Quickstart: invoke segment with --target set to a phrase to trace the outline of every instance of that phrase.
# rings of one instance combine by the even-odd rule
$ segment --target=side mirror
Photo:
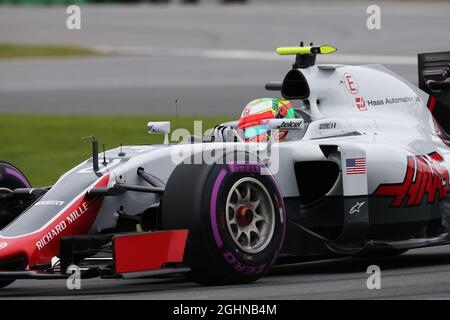
[[[158,121],[154,122],[150,121],[147,125],[148,133],[152,134],[157,133],[161,133],[165,134],[164,143],[165,144],[169,144],[169,139],[168,134],[170,133],[170,129],[171,125],[170,121]]]
[[[168,134],[170,131],[170,121],[159,121],[157,122],[148,122],[147,126],[149,134],[150,133],[161,133]]]

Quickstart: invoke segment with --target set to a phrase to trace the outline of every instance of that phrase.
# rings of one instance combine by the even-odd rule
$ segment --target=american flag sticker
[[[346,159],[346,174],[365,174],[366,172],[366,160],[363,156],[358,158],[354,158]]]

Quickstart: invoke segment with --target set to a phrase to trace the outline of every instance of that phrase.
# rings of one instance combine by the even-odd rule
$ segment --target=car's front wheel
[[[285,229],[285,215],[282,198],[273,176],[261,174],[262,166],[258,164],[204,165],[191,165],[181,164],[174,170],[167,184],[162,203],[161,220],[163,229],[189,229],[188,262],[192,270],[191,275],[194,281],[204,284],[220,284],[249,283],[262,277],[271,267],[278,257],[283,241]]]
[[[5,161],[0,161],[0,195],[9,193],[16,188],[29,188],[30,184],[25,175],[17,168],[11,164]],[[19,200],[7,197],[0,197],[0,229],[2,229],[24,211],[30,203],[24,200]],[[0,263],[0,269],[9,270],[21,270],[25,267],[21,264],[8,265],[6,268],[1,266],[1,261]],[[3,288],[11,284],[14,280],[0,280],[0,288]]]

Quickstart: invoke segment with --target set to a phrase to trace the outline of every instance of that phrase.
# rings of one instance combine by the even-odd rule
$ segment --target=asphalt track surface
[[[273,5],[188,6],[174,5],[150,5],[99,7],[82,7],[81,30],[67,30],[65,24],[67,16],[64,7],[46,8],[16,8],[1,7],[0,12],[0,42],[27,43],[61,43],[91,46],[116,53],[109,57],[0,61],[0,112],[67,113],[95,113],[174,114],[174,100],[179,100],[179,113],[193,115],[238,115],[246,103],[254,98],[277,94],[263,90],[267,81],[280,81],[292,64],[293,57],[278,57],[273,50],[278,46],[298,44],[300,40],[313,41],[317,44],[334,44],[340,49],[337,54],[318,58],[318,62],[333,62],[349,64],[367,64],[381,62],[410,81],[417,82],[416,54],[420,52],[448,50],[448,38],[450,2],[411,3],[380,2],[382,30],[367,30],[366,23],[368,2],[315,1],[294,5],[290,2]]]
[[[174,99],[179,99],[179,113],[199,115],[238,115],[245,103],[253,98],[269,95],[263,88],[265,82],[280,80],[292,62],[290,57],[277,57],[273,51],[276,46],[297,44],[299,40],[313,40],[317,44],[335,44],[340,52],[318,61],[354,64],[375,63],[381,62],[410,81],[417,83],[415,53],[449,50],[448,39],[450,4],[442,2],[430,3],[380,3],[382,11],[382,30],[370,31],[365,27],[367,3],[355,2],[344,3],[319,1],[300,5],[254,6],[170,6],[82,7],[82,31],[65,30],[65,8],[0,8],[0,42],[43,43],[62,43],[92,46],[116,54],[109,57],[0,61],[0,112],[39,113],[149,114],[174,113]],[[137,280],[83,280],[81,290],[67,290],[64,280],[19,280],[7,288],[0,290],[0,299],[249,299],[450,299],[450,245],[409,251],[400,257],[372,259],[348,258],[278,267],[268,276],[253,284],[243,286],[201,287],[183,277]],[[372,264],[381,266],[381,290],[368,290],[366,268]]]
[[[82,280],[80,290],[67,290],[66,280],[18,280],[10,286],[0,290],[0,299],[120,299],[163,299],[167,300],[188,299],[214,299],[247,301],[247,299],[316,299],[320,300],[329,299],[450,299],[450,245],[432,248],[414,250],[393,258],[364,259],[348,258],[276,267],[271,274],[252,284],[235,286],[221,286],[207,287],[198,285],[189,281],[184,277],[175,277],[163,279],[119,280],[106,280],[98,279]],[[381,290],[368,290],[366,283],[369,276],[366,272],[369,265],[378,265],[381,270]]]

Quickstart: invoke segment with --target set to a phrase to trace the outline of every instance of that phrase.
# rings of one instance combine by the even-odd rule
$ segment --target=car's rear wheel
[[[269,270],[278,257],[284,237],[285,221],[283,201],[274,179],[271,175],[262,175],[260,164],[246,165],[188,165],[182,164],[175,169],[168,181],[162,201],[161,222],[163,229],[189,229],[189,234],[187,258],[192,271],[191,276],[194,281],[204,284],[224,284],[247,283],[257,280]]]

